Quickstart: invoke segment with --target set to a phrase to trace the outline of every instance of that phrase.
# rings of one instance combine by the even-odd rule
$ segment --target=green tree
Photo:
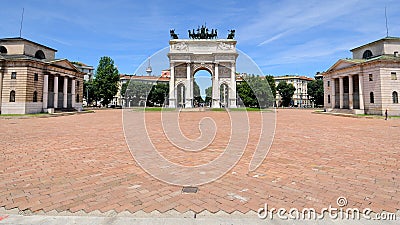
[[[323,105],[324,103],[324,95],[323,80],[319,79],[318,80],[314,80],[308,83],[307,86],[307,92],[309,96],[311,101],[315,103],[317,105]]]
[[[96,71],[96,77],[94,80],[95,91],[95,95],[101,100],[101,104],[104,106],[108,105],[116,94],[117,94],[118,90],[119,74],[118,69],[114,65],[114,61],[109,57],[105,56],[100,58],[99,64]]]
[[[158,83],[155,85],[153,85],[147,99],[147,105],[149,106],[153,106],[157,105],[158,106],[162,106],[168,98],[169,90],[169,84],[162,83]]]
[[[274,82],[272,82],[270,77],[263,77],[252,75],[244,77],[244,81],[238,84],[237,87],[238,94],[243,104],[247,107],[259,107],[263,108],[272,106],[275,100],[274,93],[276,92]],[[272,85],[273,90],[270,89]],[[271,82],[271,86],[270,83]]]
[[[275,101],[276,95],[276,88],[274,76],[270,75],[266,75],[265,78],[267,81],[272,94]]]
[[[277,90],[279,94],[281,97],[283,106],[287,107],[288,106],[290,105],[293,95],[296,89],[293,85],[294,84],[289,84],[284,81],[281,81],[277,86]]]
[[[122,97],[125,97],[126,93],[129,83],[130,82],[126,82],[122,84],[120,92]]]
[[[84,89],[83,93],[85,97],[87,104],[90,105],[95,101],[95,103],[98,99],[96,98],[95,91],[96,93],[95,89],[94,82],[91,80],[87,81],[84,81],[83,85],[83,89]]]
[[[148,83],[137,81],[130,81],[126,88],[126,93],[124,97],[129,101],[131,102],[130,105],[139,106],[144,106],[144,103],[147,101],[149,94],[153,87],[153,85]]]

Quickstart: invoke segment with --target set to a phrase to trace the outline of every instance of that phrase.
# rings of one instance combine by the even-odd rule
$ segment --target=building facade
[[[396,37],[387,37],[355,48],[351,50],[353,57],[350,59],[340,59],[323,74],[324,86],[324,107],[326,111],[361,114],[369,114],[384,115],[387,109],[389,115],[400,115],[400,106],[398,102],[398,97],[400,90],[400,58],[398,53],[400,52],[400,38]]]
[[[292,106],[299,107],[311,107],[312,105],[307,92],[307,86],[308,82],[312,81],[314,79],[305,76],[291,75],[287,75],[283,76],[280,76],[274,77],[276,87],[282,81],[283,81],[289,84],[292,84],[296,89],[293,96],[293,102]],[[277,91],[276,96],[276,106],[279,107],[282,105],[281,97]]]
[[[66,59],[55,59],[55,54],[57,50],[34,42],[23,38],[2,38],[0,42],[0,104],[1,114],[21,114],[47,112],[51,109],[59,109],[80,110],[82,107],[83,83],[83,73],[78,70],[75,66]]]

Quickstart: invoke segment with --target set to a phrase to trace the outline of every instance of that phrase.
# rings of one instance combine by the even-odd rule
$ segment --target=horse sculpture
[[[178,35],[176,34],[175,33],[175,29],[171,29],[170,31],[170,35],[172,39],[178,39]]]

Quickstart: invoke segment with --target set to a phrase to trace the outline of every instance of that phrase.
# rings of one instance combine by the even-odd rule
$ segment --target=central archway
[[[236,49],[236,40],[230,39],[214,39],[210,40],[194,39],[174,39],[170,41],[170,49],[168,56],[170,65],[169,98],[169,107],[174,108],[179,107],[181,103],[178,100],[178,85],[182,83],[185,85],[185,100],[184,107],[189,108],[194,107],[196,103],[194,92],[195,79],[194,75],[199,71],[208,71],[211,76],[212,83],[211,106],[213,108],[227,107],[232,108],[236,108],[236,60],[238,56]],[[224,102],[223,106],[221,103],[221,84],[225,84],[225,90],[229,93],[223,97]]]
[[[212,77],[211,72],[206,69],[198,69],[198,70],[194,72],[193,81],[193,102],[194,100],[193,106],[196,107],[202,107],[207,106],[205,107],[211,106],[212,92]],[[211,91],[208,93],[207,89]]]

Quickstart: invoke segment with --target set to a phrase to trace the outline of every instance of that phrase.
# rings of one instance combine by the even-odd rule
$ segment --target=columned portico
[[[359,100],[360,110],[364,110],[364,105],[363,90],[363,79],[362,74],[359,74],[358,80],[359,84]]]
[[[47,74],[45,74],[44,77],[43,94],[43,99],[42,104],[43,104],[42,106],[43,110],[47,109],[48,103],[48,83],[49,75]]]
[[[63,108],[67,108],[68,104],[67,106],[68,98],[68,77],[66,76],[64,77],[63,88]]]
[[[349,84],[349,109],[353,110],[351,109],[355,108],[353,106],[353,99],[354,101],[353,96],[353,76],[351,75],[349,75],[348,79],[349,81],[348,86]]]
[[[54,75],[54,96],[53,103],[54,101],[53,106],[54,108],[58,108],[58,84],[59,86],[58,81],[58,75]]]
[[[76,107],[75,106],[76,98],[76,90],[75,92],[76,84],[76,79],[74,79],[76,78],[72,79],[71,88],[72,108]]]
[[[336,102],[335,103],[336,94],[335,87],[336,87],[335,83],[335,79],[331,79],[331,103],[332,109],[335,108]]]
[[[344,90],[343,81],[343,77],[339,77],[339,97],[340,101],[339,108],[342,109],[344,108]]]

